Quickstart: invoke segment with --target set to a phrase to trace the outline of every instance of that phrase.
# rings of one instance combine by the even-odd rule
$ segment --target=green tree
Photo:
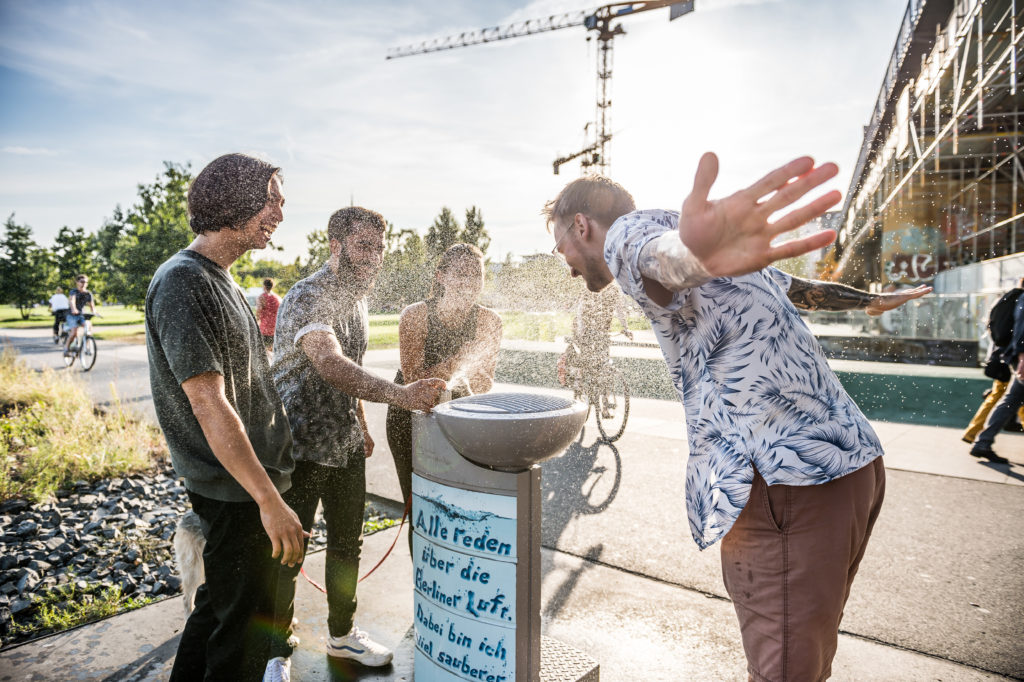
[[[150,185],[138,185],[138,202],[123,216],[123,223],[110,257],[111,274],[108,286],[110,294],[126,305],[143,306],[150,281],[157,268],[172,255],[189,244],[193,236],[188,224],[187,201],[187,189],[192,177],[188,166],[165,161],[164,172]],[[111,234],[119,232],[113,222],[108,220],[107,230]]]
[[[94,247],[95,241],[87,235],[82,226],[73,230],[65,226],[58,231],[52,251],[56,261],[56,284],[66,289],[71,286],[75,277],[79,274],[86,274],[92,281],[96,275],[96,259]],[[97,289],[96,284],[90,282],[90,288]]]
[[[430,259],[435,262],[448,248],[460,240],[462,231],[451,210],[447,207],[443,207],[440,213],[434,220],[433,224],[429,227],[425,240]]]
[[[32,238],[32,229],[27,225],[18,225],[15,221],[13,212],[5,222],[5,230],[3,239],[0,243],[0,297],[4,303],[17,305],[22,319],[28,319],[32,305],[48,298],[49,281],[53,275],[53,257],[47,249],[39,247]]]
[[[460,241],[477,246],[480,250],[486,254],[488,248],[491,240],[489,235],[485,227],[482,212],[478,207],[473,206],[466,210],[464,227],[460,236]]]
[[[327,261],[330,256],[330,252],[329,241],[326,228],[322,229],[314,230],[307,234],[307,259],[303,266],[303,270],[307,275],[322,267]]]

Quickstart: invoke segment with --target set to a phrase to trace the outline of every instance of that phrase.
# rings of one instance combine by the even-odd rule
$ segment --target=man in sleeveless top
[[[383,263],[385,222],[380,214],[361,207],[347,207],[332,214],[327,226],[331,257],[319,271],[295,284],[281,302],[275,336],[273,369],[275,384],[286,409],[294,443],[295,469],[286,499],[308,531],[312,528],[318,504],[322,502],[327,529],[326,574],[329,638],[326,651],[331,657],[351,659],[368,666],[384,666],[391,661],[392,653],[355,626],[356,591],[365,496],[365,460],[375,448],[367,430],[362,401],[385,402],[423,411],[436,405],[446,382],[429,379],[401,387],[361,368],[368,337],[367,295]],[[276,629],[272,656],[286,660],[292,651],[287,641],[294,610],[295,580],[300,567],[281,569],[275,618]]]
[[[544,211],[554,232],[555,248],[592,292],[617,281],[650,319],[686,414],[689,449],[685,487],[690,531],[701,550],[721,540],[723,579],[738,616],[751,681],[820,680],[829,677],[844,605],[882,503],[885,479],[881,446],[869,422],[842,387],[796,308],[837,310],[862,309],[875,315],[930,292],[926,286],[898,294],[874,295],[838,284],[799,279],[767,266],[774,261],[824,247],[835,238],[830,230],[772,247],[772,240],[821,214],[841,198],[832,191],[796,209],[792,205],[838,172],[834,163],[816,167],[810,158],[796,159],[749,187],[719,201],[707,200],[718,169],[717,157],[708,153],[700,160],[693,191],[679,211],[638,210],[624,187],[600,176],[584,177],[567,185]]]

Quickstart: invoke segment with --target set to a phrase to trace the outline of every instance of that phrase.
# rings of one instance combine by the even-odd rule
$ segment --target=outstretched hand
[[[699,163],[692,192],[683,203],[679,220],[679,233],[683,243],[712,277],[737,276],[760,270],[775,261],[800,255],[827,246],[836,236],[834,230],[824,230],[813,235],[772,246],[771,242],[781,234],[790,231],[819,216],[841,200],[839,191],[831,191],[805,205],[790,211],[773,223],[768,222],[770,216],[793,205],[810,191],[834,177],[838,172],[838,167],[830,162],[815,168],[812,158],[801,157],[771,172],[749,187],[721,200],[709,200],[708,195],[718,173],[718,158],[710,152],[703,155]]]
[[[931,292],[933,287],[922,285],[912,289],[896,293],[880,294],[874,297],[865,309],[868,315],[877,316],[887,311],[894,309],[911,300],[919,298]]]

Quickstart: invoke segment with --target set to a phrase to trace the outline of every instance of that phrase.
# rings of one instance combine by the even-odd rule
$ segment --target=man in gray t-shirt
[[[296,464],[286,501],[298,514],[305,528],[311,528],[318,504],[322,502],[327,529],[326,576],[329,637],[326,650],[331,657],[351,659],[368,666],[388,665],[393,654],[353,624],[365,494],[365,458],[372,455],[374,444],[367,431],[361,400],[391,403],[407,409],[428,409],[437,403],[446,382],[431,378],[400,387],[360,367],[367,346],[368,328],[366,297],[383,262],[385,222],[381,214],[359,207],[348,207],[333,213],[327,227],[331,256],[322,269],[296,284],[285,296],[278,314],[275,336],[274,378],[292,428]],[[275,622],[287,624],[292,621],[296,569],[282,569]],[[285,633],[279,633],[271,655],[286,658],[290,653]]]
[[[206,583],[196,592],[195,605],[183,629],[170,679],[185,681],[208,679],[259,680],[264,676],[271,644],[265,625],[273,616],[277,563],[300,565],[304,551],[302,525],[280,495],[288,489],[293,466],[290,435],[283,407],[272,384],[258,326],[227,269],[250,248],[265,248],[282,217],[284,202],[278,168],[246,155],[228,154],[212,161],[194,180],[188,192],[189,223],[197,238],[158,269],[148,289],[146,304],[147,346],[154,404],[177,473],[182,476],[195,513],[199,516],[206,543],[203,555]]]

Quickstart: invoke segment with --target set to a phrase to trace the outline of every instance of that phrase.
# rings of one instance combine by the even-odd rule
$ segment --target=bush
[[[159,429],[126,416],[118,402],[108,412],[96,408],[78,377],[46,370],[38,372],[29,368],[8,348],[0,352],[0,502],[20,497],[36,503],[45,502],[59,489],[79,480],[91,481],[150,470],[167,459],[166,447]]]

